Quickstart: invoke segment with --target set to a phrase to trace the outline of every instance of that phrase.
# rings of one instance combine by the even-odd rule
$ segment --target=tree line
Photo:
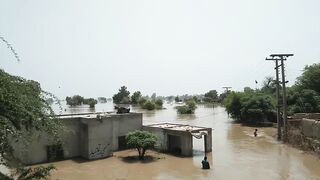
[[[229,92],[225,99],[224,103],[226,110],[230,113],[232,117],[242,122],[256,123],[268,121],[271,122],[275,122],[276,118],[276,88],[277,82],[271,77],[267,77],[263,83],[263,86],[259,89],[254,90],[249,87],[245,87],[243,92]],[[301,76],[298,77],[294,85],[290,87],[287,87],[287,95],[288,115],[292,115],[295,113],[313,113],[320,112],[320,63],[316,63],[305,67]]]

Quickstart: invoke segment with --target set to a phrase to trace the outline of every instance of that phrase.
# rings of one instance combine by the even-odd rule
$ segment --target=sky
[[[0,42],[0,68],[11,74],[20,76],[40,82],[43,89],[52,93],[61,98],[77,94],[87,97],[96,97],[101,96],[110,97],[117,92],[120,86],[126,85],[131,92],[139,90],[145,95],[151,95],[154,91],[158,95],[201,94],[213,89],[222,92],[224,86],[231,86],[233,90],[242,90],[246,85],[255,88],[261,86],[265,76],[275,76],[274,62],[264,60],[272,53],[294,53],[285,63],[286,77],[289,81],[289,85],[293,84],[297,76],[301,75],[304,66],[320,62],[320,0],[175,0],[40,0],[0,0],[0,35],[10,42],[20,57],[19,63],[5,43]],[[257,79],[258,85],[254,84]]]

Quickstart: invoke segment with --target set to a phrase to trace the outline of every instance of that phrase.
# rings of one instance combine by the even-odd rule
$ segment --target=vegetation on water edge
[[[178,113],[181,114],[193,114],[195,110],[197,107],[195,101],[192,99],[187,100],[185,101],[185,105],[179,106],[176,107]]]
[[[232,117],[242,122],[257,123],[267,121],[275,122],[276,117],[275,113],[276,109],[276,84],[275,80],[271,77],[267,77],[263,83],[263,88],[254,90],[248,87],[245,87],[243,92],[234,92],[228,93],[224,101],[225,108],[230,113]],[[291,115],[295,113],[311,113],[320,112],[320,63],[319,63],[308,66],[306,66],[301,76],[298,77],[297,80],[293,86],[287,88],[287,94],[288,114]]]
[[[113,100],[115,104],[130,104],[139,105],[142,109],[151,110],[158,109],[162,109],[163,107],[163,101],[161,98],[157,98],[155,93],[152,94],[151,98],[147,97],[143,97],[140,91],[137,91],[133,93],[131,97],[130,96],[130,92],[128,91],[126,86],[122,86],[119,90],[119,92],[113,96]]]
[[[90,108],[94,108],[95,106],[98,102],[96,99],[92,98],[85,98],[79,95],[75,95],[71,97],[68,97],[67,95],[66,99],[67,105],[74,106],[85,104],[90,106]]]

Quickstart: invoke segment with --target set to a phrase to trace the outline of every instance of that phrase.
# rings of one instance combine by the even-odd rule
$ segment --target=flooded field
[[[85,161],[81,159],[68,160],[54,163],[58,170],[53,173],[52,179],[75,179],[79,180],[92,179],[166,179],[269,179],[320,179],[320,160],[314,156],[280,143],[275,140],[276,128],[258,128],[258,137],[253,137],[254,128],[235,124],[228,116],[223,107],[199,106],[194,115],[177,115],[173,105],[166,104],[167,109],[155,111],[146,111],[133,107],[133,111],[144,113],[143,120],[143,124],[150,124],[162,122],[168,122],[188,124],[209,127],[213,128],[213,151],[207,155],[211,166],[211,170],[201,170],[201,161],[204,155],[203,139],[198,140],[194,138],[194,156],[186,158],[177,157],[170,155],[151,152],[147,153],[153,157],[143,162],[127,159],[124,157],[136,155],[136,152],[132,150],[116,152],[113,157],[94,161]]]

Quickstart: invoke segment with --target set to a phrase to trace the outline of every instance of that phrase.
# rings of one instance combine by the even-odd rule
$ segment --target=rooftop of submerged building
[[[176,131],[186,131],[190,132],[195,131],[210,130],[208,129],[212,130],[212,128],[202,127],[198,126],[194,126],[185,124],[181,124],[167,123],[158,123],[160,124],[156,124],[144,125],[147,127],[159,128],[164,129]]]
[[[64,114],[56,115],[57,118],[62,119],[78,118],[91,119],[96,119],[102,117],[122,116],[130,115],[143,114],[141,113],[134,112],[126,113],[118,113],[115,111],[112,111],[108,112],[96,112],[84,113],[68,114]]]

